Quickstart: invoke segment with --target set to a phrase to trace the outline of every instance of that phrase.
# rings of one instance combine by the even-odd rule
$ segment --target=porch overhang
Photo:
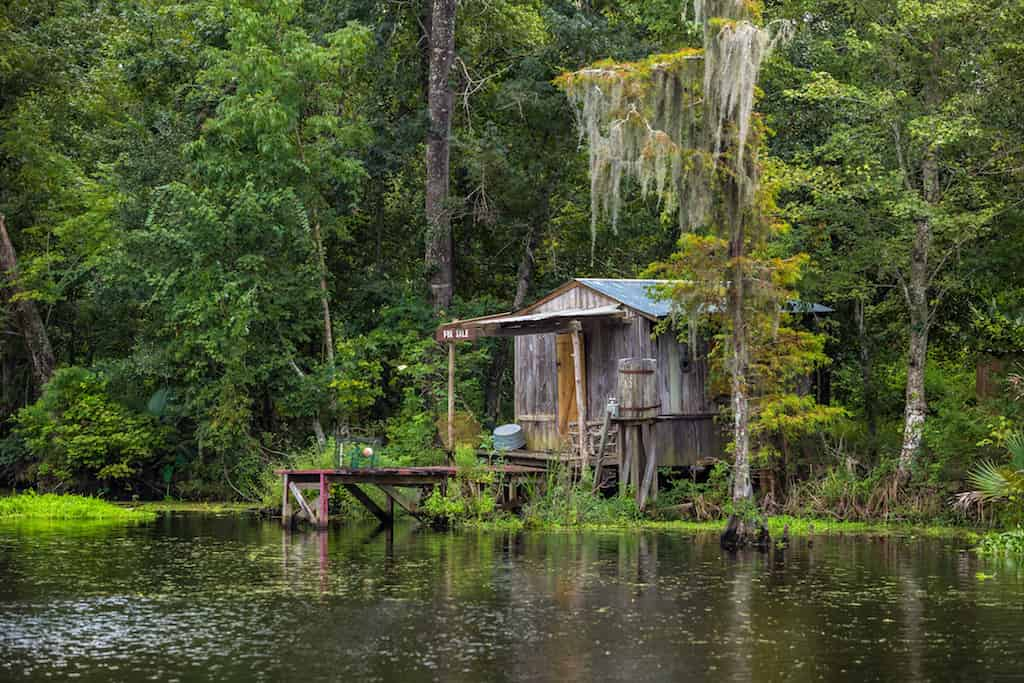
[[[621,305],[610,305],[601,307],[584,309],[571,309],[528,314],[508,313],[447,323],[437,328],[436,339],[442,343],[473,340],[480,337],[509,337],[540,334],[569,332],[578,329],[582,321],[599,319],[614,320],[628,320],[633,314]]]

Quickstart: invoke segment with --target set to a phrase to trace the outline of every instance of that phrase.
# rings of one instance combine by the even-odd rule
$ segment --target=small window
[[[692,362],[689,344],[687,343],[680,343],[679,360],[679,365],[681,372],[688,373],[692,368]]]

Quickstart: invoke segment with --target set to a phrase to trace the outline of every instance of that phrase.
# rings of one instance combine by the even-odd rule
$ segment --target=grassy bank
[[[959,538],[975,541],[983,536],[971,528],[934,525],[893,524],[796,517],[782,515],[768,518],[768,529],[773,538],[779,539],[787,526],[790,537],[803,537],[815,535],[854,535],[921,536],[941,538]],[[550,519],[524,518],[513,516],[503,516],[492,519],[469,520],[463,525],[474,528],[498,531],[527,529],[544,530],[650,530],[685,533],[711,533],[720,534],[725,528],[726,520],[696,521],[661,521],[635,517],[610,518],[576,523],[565,523]],[[1021,543],[1024,543],[1024,532],[1020,532]]]
[[[45,494],[41,495],[30,492],[0,498],[0,520],[30,520],[120,521],[134,522],[151,521],[156,518],[156,513],[151,511],[127,508],[96,498],[74,495]]]
[[[786,526],[791,536],[863,534],[870,535],[902,535],[976,539],[979,535],[976,531],[965,527],[956,527],[937,525],[917,525],[901,523],[892,524],[880,522],[847,521],[817,518],[807,518],[782,515],[768,518],[769,531],[773,538],[781,537]],[[725,520],[703,522],[681,521],[644,521],[641,525],[645,528],[697,532],[712,532],[719,533],[725,529]]]

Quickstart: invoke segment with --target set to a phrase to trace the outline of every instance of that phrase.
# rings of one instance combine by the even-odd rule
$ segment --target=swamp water
[[[150,525],[131,527],[0,524],[0,680],[445,681],[609,680],[630,681],[736,680],[1024,680],[1024,572],[1012,563],[975,557],[960,541],[906,538],[818,537],[811,548],[800,538],[785,552],[722,552],[715,536],[663,532],[433,533],[409,523],[390,532],[367,527],[335,527],[328,533],[284,533],[275,523],[239,516],[167,515]]]

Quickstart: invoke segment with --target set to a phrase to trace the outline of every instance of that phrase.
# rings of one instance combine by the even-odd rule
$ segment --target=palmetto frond
[[[1024,432],[1019,431],[1015,431],[1006,438],[1006,444],[1011,456],[1011,461],[1012,465],[1015,470],[1024,470]]]
[[[990,461],[982,461],[968,475],[968,481],[974,490],[958,494],[955,498],[955,506],[961,509],[966,509],[973,506],[1024,494],[1024,472],[1011,466],[998,466]]]

